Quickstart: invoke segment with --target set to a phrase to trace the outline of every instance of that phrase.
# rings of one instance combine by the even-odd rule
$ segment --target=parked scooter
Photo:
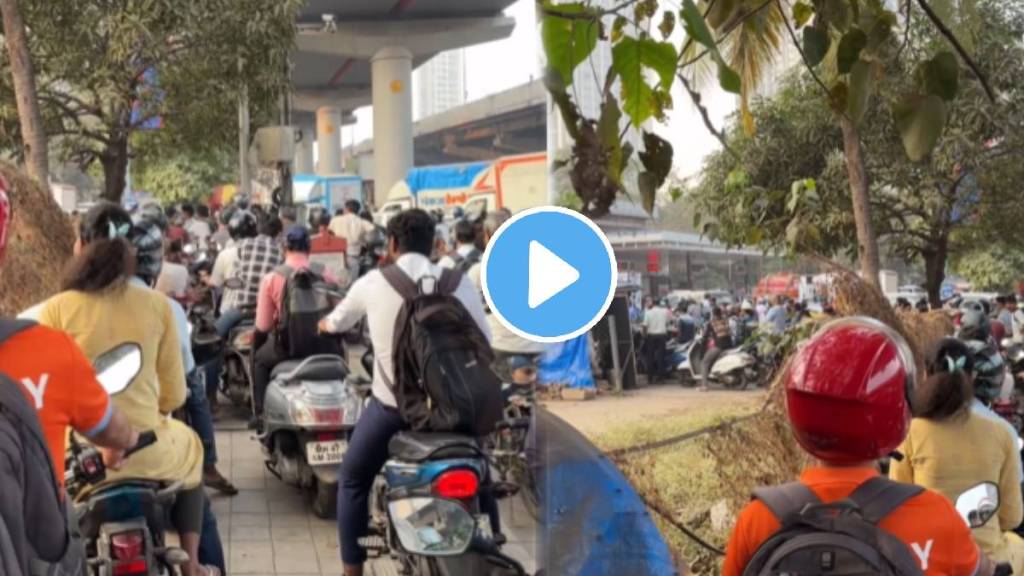
[[[762,377],[759,363],[755,355],[753,347],[748,345],[730,349],[724,352],[715,363],[709,376],[712,383],[718,383],[729,389],[745,389],[752,385],[759,385]],[[676,350],[674,358],[679,362],[674,367],[679,373],[681,385],[691,385],[700,381],[702,373],[702,363],[703,355],[700,349],[702,339],[698,338]]]
[[[370,382],[350,374],[343,357],[332,355],[317,355],[301,360],[283,362],[274,368],[265,399],[263,432],[259,436],[268,469],[284,482],[302,488],[309,495],[314,513],[321,518],[332,518],[336,510],[338,483],[338,467],[346,450],[354,426],[363,410],[362,396],[370,388]]]
[[[398,573],[413,576],[456,576],[466,574],[486,576],[525,576],[526,572],[520,563],[501,552],[499,539],[492,533],[490,519],[481,509],[481,492],[490,489],[498,499],[513,495],[515,491],[504,491],[505,484],[490,485],[489,457],[472,437],[449,433],[399,432],[389,443],[389,457],[381,474],[376,478],[369,500],[371,535],[362,542],[371,555],[388,554],[398,565]],[[373,363],[364,355],[362,362],[368,374],[372,375]],[[362,391],[366,403],[370,398],[369,388]]]
[[[67,455],[66,490],[71,499],[85,548],[87,573],[96,576],[158,576],[166,574],[177,575],[189,558],[184,550],[165,546],[164,537],[165,507],[171,505],[182,484],[127,479],[105,484],[106,472],[101,454],[92,446],[81,442],[73,431],[70,435]],[[142,350],[137,344],[125,343],[100,356],[94,363],[98,379],[109,394],[114,395],[126,389],[142,368]],[[156,442],[155,432],[149,431],[140,434],[138,444],[124,453],[126,458]]]

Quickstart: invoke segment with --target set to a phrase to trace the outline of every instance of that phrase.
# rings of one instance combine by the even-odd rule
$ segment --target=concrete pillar
[[[316,122],[304,121],[297,126],[298,131],[301,135],[301,139],[296,146],[296,153],[294,163],[294,173],[299,174],[309,174],[314,173],[314,147],[316,144]]]
[[[341,172],[341,142],[340,138],[341,116],[340,109],[333,107],[320,107],[316,113],[316,141],[318,156],[316,174],[323,175],[337,174]]]
[[[412,86],[412,55],[407,49],[400,47],[388,47],[377,52],[372,59],[372,95],[374,154],[375,158],[374,175],[375,197],[386,198],[394,184],[405,178],[409,169],[413,167],[413,111],[411,90]]]

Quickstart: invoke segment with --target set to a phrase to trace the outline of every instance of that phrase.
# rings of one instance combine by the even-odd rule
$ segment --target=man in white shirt
[[[668,329],[670,317],[668,309],[649,296],[646,300],[646,307],[642,323],[646,335],[645,344],[648,385],[656,383],[664,376],[665,368],[666,345],[668,338]]]
[[[458,221],[455,226],[455,234],[456,246],[455,250],[440,259],[439,264],[442,268],[457,269],[465,273],[481,261],[482,253],[476,246],[477,237],[475,227],[472,222],[464,219]]]
[[[368,533],[368,496],[374,480],[388,458],[388,445],[391,437],[408,426],[397,409],[397,403],[389,382],[393,382],[394,374],[393,362],[395,321],[405,301],[377,268],[353,284],[338,307],[321,322],[320,329],[325,332],[341,333],[351,329],[366,316],[374,353],[373,398],[358,420],[349,443],[341,469],[338,506],[338,522],[345,576],[360,576],[367,552],[357,542]],[[428,260],[434,243],[435,223],[427,213],[416,208],[399,213],[388,221],[388,258],[415,283],[427,275],[440,279],[443,269]],[[460,300],[489,341],[490,333],[480,299],[470,280],[464,277],[453,295]]]
[[[203,219],[195,217],[195,208],[190,204],[183,204],[182,209],[186,219],[183,226],[191,241],[196,243],[199,250],[206,250],[212,231],[209,222]]]
[[[540,354],[544,353],[548,345],[544,343],[527,340],[512,332],[500,322],[494,314],[487,309],[487,321],[490,327],[492,349],[495,356],[493,367],[496,374],[505,382],[511,381],[511,375],[508,368],[508,361],[511,356],[525,356],[535,361]],[[483,241],[488,244],[500,226],[511,217],[506,211],[494,211],[487,214],[483,226]],[[478,292],[480,301],[484,302],[483,290],[481,281],[482,263],[478,263],[469,269],[467,274]]]
[[[187,297],[189,282],[189,272],[187,267],[180,263],[182,255],[182,246],[179,240],[169,242],[161,270],[155,284],[156,290],[180,301]]]
[[[345,239],[347,244],[346,253],[346,259],[348,274],[348,281],[350,285],[358,278],[359,266],[359,258],[363,245],[363,239],[364,235],[374,230],[373,224],[359,216],[360,210],[360,203],[355,200],[348,200],[345,204],[344,213],[332,219],[328,228],[335,236]]]

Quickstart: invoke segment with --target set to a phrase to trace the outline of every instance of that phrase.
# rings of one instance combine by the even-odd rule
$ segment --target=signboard
[[[659,273],[661,270],[661,263],[660,252],[656,250],[652,250],[647,252],[647,271],[650,273]]]

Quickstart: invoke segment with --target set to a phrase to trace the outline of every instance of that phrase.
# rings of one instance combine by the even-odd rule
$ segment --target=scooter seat
[[[480,457],[480,450],[472,437],[449,433],[415,432],[401,432],[393,436],[389,444],[389,451],[392,457],[405,462],[418,463],[430,460],[437,460],[455,458]]]
[[[277,365],[272,369],[271,379],[283,378],[291,380],[305,380],[320,381],[343,380],[347,375],[344,363],[338,358],[326,358],[326,359],[310,361],[303,366],[304,360],[288,360]]]

